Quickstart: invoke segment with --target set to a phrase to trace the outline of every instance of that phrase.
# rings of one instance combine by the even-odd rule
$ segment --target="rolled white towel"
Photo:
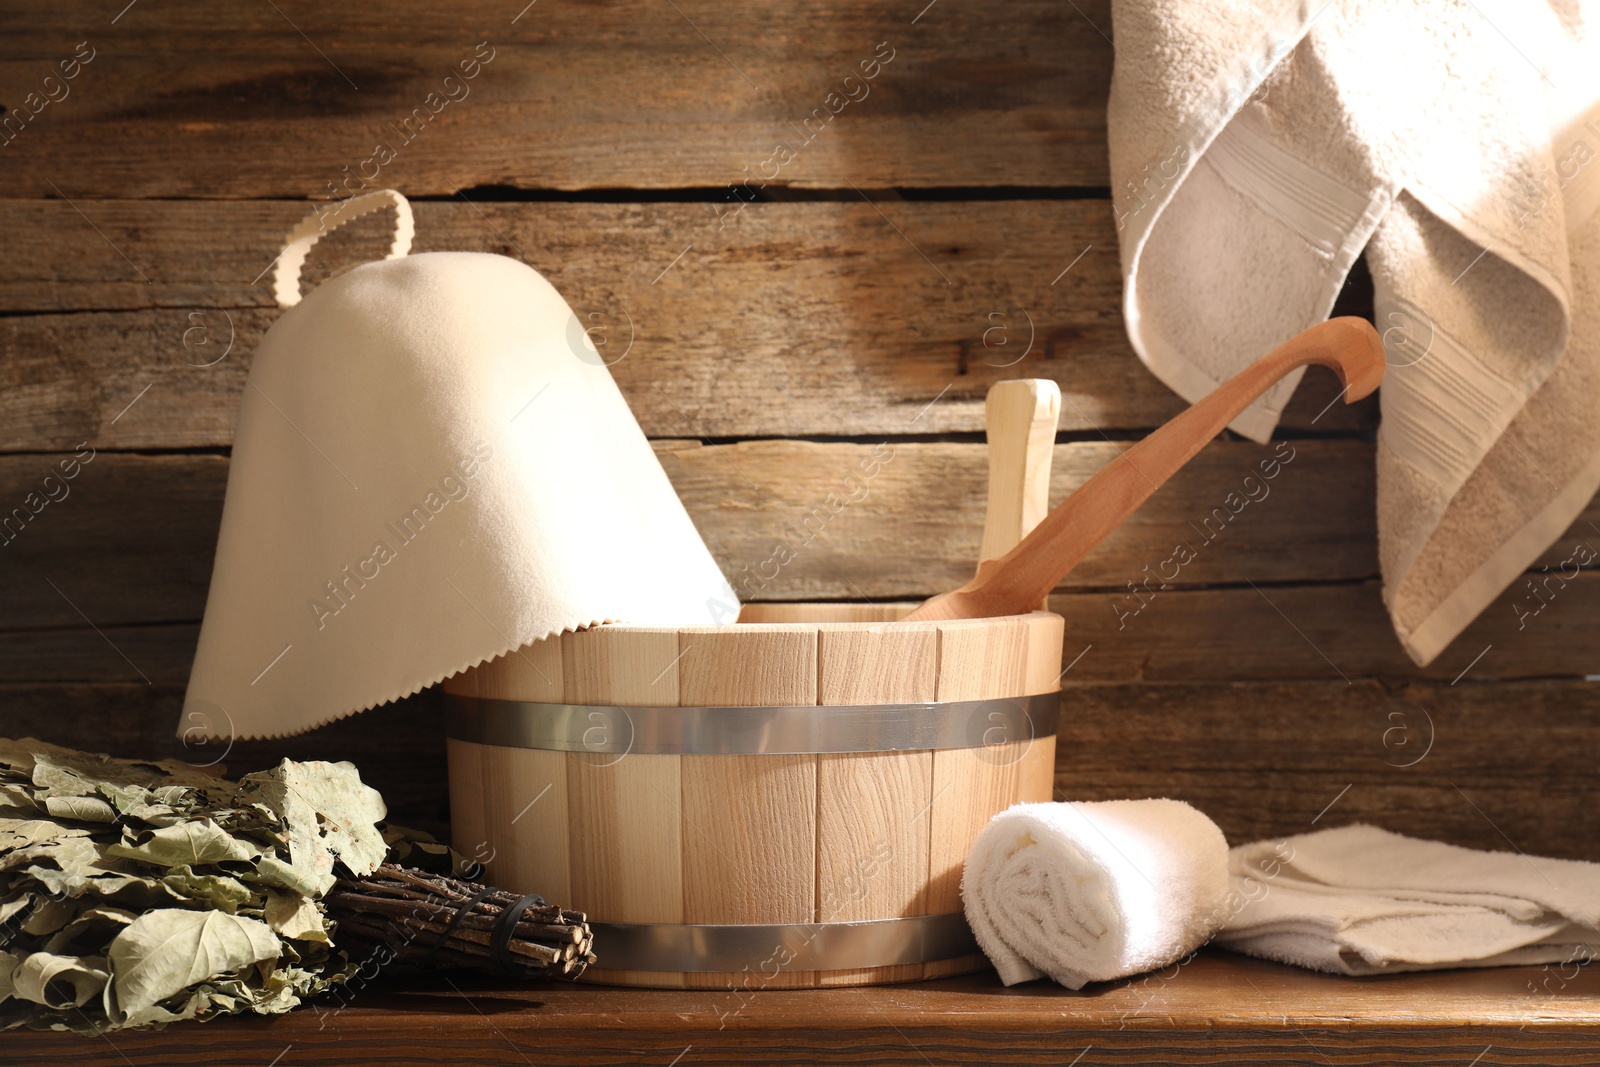
[[[967,856],[961,884],[965,913],[979,943],[1007,986],[1047,975],[1070,989],[1166,967],[1202,946],[1225,918],[1224,900],[1228,890],[1228,850],[1223,834],[1209,818],[1184,802],[1168,799],[1018,804],[992,818]]]

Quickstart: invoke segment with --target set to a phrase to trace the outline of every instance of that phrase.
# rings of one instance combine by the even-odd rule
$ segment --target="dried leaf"
[[[220,785],[219,780],[190,765],[174,760],[151,762],[116,759],[103,754],[80,751],[25,737],[14,744],[16,748],[24,750],[32,760],[31,779],[35,785],[71,795],[87,795],[99,786],[137,786],[147,788],[175,785],[204,787]]]
[[[77,957],[37,951],[23,958],[12,974],[13,994],[21,999],[56,1009],[79,1007],[102,992],[109,977],[104,957]]]
[[[238,1012],[278,1013],[354,973],[354,961],[333,945],[320,895],[332,881],[336,865],[367,872],[385,857],[381,799],[348,764],[289,762],[240,784],[214,778],[182,765],[120,760],[29,740],[0,740],[0,924],[8,941],[0,956],[0,1029],[21,1025],[91,1033]],[[423,845],[413,855],[439,862],[444,846]],[[17,976],[37,1001],[19,997]]]
[[[158,879],[148,876],[116,872],[95,875],[86,879],[81,895],[105,898],[115,897],[123,903],[132,906],[146,907],[166,902],[161,892],[162,884]]]
[[[50,937],[43,946],[46,952],[70,954],[75,942],[92,934],[94,938],[94,948],[102,947],[112,939],[105,934],[126,927],[137,917],[135,913],[125,909],[107,906],[92,906],[79,913],[69,922]]]
[[[461,875],[473,864],[426,832],[386,822],[380,829],[389,848],[387,862],[420,869],[433,873]]]
[[[269,926],[281,936],[301,940],[328,941],[326,925],[321,911],[312,900],[298,893],[268,890],[266,895],[265,918]]]
[[[265,856],[257,864],[255,880],[267,885],[289,890],[308,897],[320,897],[326,890],[328,883],[310,872],[302,870],[273,856]]]
[[[192,810],[191,806],[180,807],[152,800],[153,791],[140,791],[141,795],[134,797],[113,799],[117,810],[129,823],[138,822],[156,826],[169,824],[185,816]]]
[[[73,902],[64,899],[46,898],[38,901],[21,926],[22,932],[35,936],[54,933],[68,924],[74,916],[75,908]]]
[[[263,921],[212,910],[156,909],[143,914],[114,938],[108,954],[115,978],[108,995],[107,1014],[125,1026],[154,1021],[168,1012],[155,1010],[162,1001],[201,981],[230,976],[250,964],[276,958],[279,953],[279,939]]]
[[[8,777],[31,779],[34,763],[34,759],[29,746],[30,738],[19,741],[0,738],[0,766]]]
[[[32,783],[37,789],[60,795],[80,796],[94,791],[94,779],[79,775],[69,766],[64,765],[46,755],[35,753],[36,760],[33,772]]]
[[[210,819],[200,818],[137,833],[131,842],[119,842],[106,849],[109,856],[140,861],[162,867],[193,866],[250,861],[260,855],[260,850],[236,839]]]
[[[371,873],[383,860],[388,850],[375,824],[383,819],[386,810],[379,792],[362,783],[352,763],[299,762],[284,760],[274,770],[245,776],[241,783],[240,796],[265,802],[281,814],[289,833],[290,863],[314,878],[319,886],[318,895],[332,885],[335,857],[357,876]]]
[[[21,817],[22,813],[37,811],[38,806],[31,789],[24,785],[14,782],[0,782],[0,809],[16,809],[15,817]]]
[[[173,870],[161,879],[161,883],[176,900],[199,902],[233,914],[256,895],[239,879],[226,875],[198,874],[186,865]]]
[[[22,819],[0,818],[0,852],[8,852],[31,845],[51,842],[67,838],[88,836],[92,831],[83,827],[67,827],[50,820],[33,818]]]
[[[93,823],[114,823],[118,813],[105,801],[97,797],[79,796],[47,796],[45,800],[45,810],[53,817]]]
[[[32,862],[24,871],[38,882],[53,895],[76,896],[81,892],[91,876],[103,873],[113,873],[113,869],[102,865],[103,846],[87,837],[79,837],[20,849],[0,860],[0,868],[5,867],[14,857]]]
[[[19,891],[16,895],[9,898],[0,903],[0,928],[9,923],[14,916],[33,905],[35,898],[34,894],[23,891]]]

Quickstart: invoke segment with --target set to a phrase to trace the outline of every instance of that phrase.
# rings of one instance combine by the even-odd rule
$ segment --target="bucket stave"
[[[483,860],[493,883],[581,908],[595,926],[599,965],[585,979],[628,985],[749,990],[911,981],[985,967],[960,916],[959,877],[966,850],[989,817],[1015,802],[1050,799],[1063,620],[1045,612],[999,619],[897,623],[912,605],[748,605],[735,626],[677,628],[602,626],[537,642],[445,682],[451,713],[448,765],[456,850]]]

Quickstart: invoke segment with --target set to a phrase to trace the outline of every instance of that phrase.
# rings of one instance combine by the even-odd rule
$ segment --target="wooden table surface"
[[[70,1061],[73,1066],[202,1064],[212,1067],[457,1064],[485,1067],[568,1064],[894,1064],[1302,1064],[1397,1063],[1459,1067],[1519,1064],[1563,1065],[1600,1063],[1600,972],[1592,967],[1511,968],[1360,979],[1326,976],[1216,951],[1175,970],[1074,993],[1044,981],[1004,989],[992,973],[904,986],[757,993],[634,990],[546,983],[518,985],[463,975],[390,980],[271,1019],[228,1019],[100,1038],[16,1031],[0,1038],[0,1065]]]

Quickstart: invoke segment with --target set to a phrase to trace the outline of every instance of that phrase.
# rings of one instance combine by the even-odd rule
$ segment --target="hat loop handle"
[[[408,200],[395,189],[382,189],[343,200],[331,209],[321,204],[291,230],[276,264],[274,275],[274,292],[279,307],[288,308],[299,303],[302,297],[300,282],[301,269],[312,246],[322,237],[350,221],[390,206],[395,209],[395,222],[387,259],[401,258],[409,252],[414,235],[414,218]]]

